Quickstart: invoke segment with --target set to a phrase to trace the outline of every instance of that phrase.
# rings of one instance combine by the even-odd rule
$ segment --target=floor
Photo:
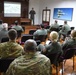
[[[73,62],[72,58],[67,60],[64,67],[64,74],[63,75],[76,75],[76,55],[74,58],[75,62],[74,60],[74,72],[73,69]],[[56,70],[54,68],[53,71],[52,75],[56,75]],[[63,69],[59,69],[59,71],[58,75],[62,75],[61,71]]]

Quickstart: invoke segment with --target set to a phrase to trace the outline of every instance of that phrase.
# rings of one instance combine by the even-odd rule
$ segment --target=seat
[[[76,49],[76,48],[68,48],[64,53],[62,57],[61,55],[62,61],[62,75],[63,75],[64,68],[65,66],[64,65],[67,59],[69,59],[73,57],[73,71],[74,69],[74,57]]]
[[[36,40],[37,46],[41,43],[40,40]]]
[[[23,34],[21,38],[21,42],[24,42],[29,39],[33,39],[33,35],[27,34]]]
[[[23,30],[17,30],[17,38],[21,37],[22,31]]]
[[[47,55],[46,56],[50,59],[51,63],[52,64],[56,66],[56,75],[58,75],[58,71],[59,61],[60,58],[62,53],[60,52],[56,52],[58,53],[55,53]]]
[[[51,28],[50,31],[54,31],[59,32],[59,28]]]
[[[35,29],[31,29],[30,31],[29,29],[29,34],[32,35],[33,35],[33,34],[36,30]]]
[[[8,68],[10,64],[14,59],[15,58],[3,58],[1,59],[0,60],[0,72],[4,72],[5,73]]]
[[[50,27],[51,26],[46,26],[45,29],[49,29]]]
[[[45,41],[47,37],[47,35],[39,35],[34,39],[36,40],[40,40],[40,42],[45,42]]]
[[[9,41],[9,38],[7,37],[5,37],[1,39],[1,43]]]
[[[75,27],[71,27],[71,30],[74,30]]]
[[[22,27],[25,32],[25,27],[23,25]]]
[[[71,32],[71,31],[70,29],[67,33],[67,36],[70,36]]]

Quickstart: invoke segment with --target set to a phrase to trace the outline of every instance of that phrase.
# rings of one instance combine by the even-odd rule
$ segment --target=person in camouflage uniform
[[[16,30],[12,29],[11,28],[8,32],[9,41],[8,42],[0,43],[0,58],[6,58],[10,57],[8,58],[13,57],[17,57],[21,55],[22,55],[23,51],[23,47],[21,46],[17,43],[16,42],[17,33]]]
[[[50,68],[51,64],[49,58],[48,58],[44,55],[43,55],[40,53],[36,51],[37,45],[37,44],[34,40],[30,39],[26,41],[24,45],[24,51],[25,51],[24,55],[21,56],[15,59],[10,65],[7,71],[6,70],[6,75],[51,75],[51,66]]]

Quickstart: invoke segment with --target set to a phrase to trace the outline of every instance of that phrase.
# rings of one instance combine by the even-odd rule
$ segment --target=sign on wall
[[[54,19],[65,20],[72,21],[73,12],[73,8],[54,8],[53,17]]]

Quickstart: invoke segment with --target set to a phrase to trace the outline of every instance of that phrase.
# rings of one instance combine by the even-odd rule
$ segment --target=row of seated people
[[[54,60],[55,58],[52,57],[49,57],[51,54],[53,54],[53,53],[58,53],[59,52],[62,53],[62,50],[61,47],[57,41],[58,38],[58,33],[54,31],[50,33],[50,40],[51,40],[51,44],[44,46],[45,43],[43,43],[44,41],[41,42],[41,44],[37,46],[35,46],[37,48],[37,50],[39,50],[39,47],[41,49],[41,53],[47,56],[48,58],[50,58],[52,64],[55,64],[55,61]],[[7,57],[8,58],[8,57],[14,57],[15,55],[14,53],[16,53],[15,52],[11,54],[10,53],[13,51],[10,51],[10,53],[8,53],[9,54],[9,56],[6,55],[5,56],[3,55],[3,57],[2,58],[6,58]],[[72,33],[71,33],[74,36],[76,34],[76,31],[72,31]],[[6,48],[8,48],[9,49],[9,47],[7,47],[9,45],[9,43],[7,44],[7,43],[5,43],[6,45],[5,46],[6,46]],[[12,71],[10,69],[7,71],[7,73]],[[25,52],[20,53],[23,55],[23,54],[27,54]],[[27,44],[27,46],[29,46],[30,45],[32,47],[31,44]],[[24,49],[26,49],[27,50],[26,48],[28,47],[25,48],[26,45],[24,46]],[[11,35],[10,36],[13,36],[13,34],[10,33]],[[9,32],[13,31],[14,32],[13,30],[10,30]],[[12,39],[12,42],[14,42],[14,40]],[[33,40],[30,40],[29,42],[33,41]],[[10,56],[10,55],[14,54],[13,56]],[[5,53],[7,52],[7,49],[6,49],[6,52],[4,52]],[[19,61],[23,61],[23,60],[19,60]],[[11,42],[10,43],[13,46]],[[1,48],[1,50],[4,50]],[[10,46],[10,48],[12,47]],[[3,52],[1,52],[3,54]],[[27,56],[29,56],[28,54]],[[21,66],[22,68],[23,66]],[[1,44],[0,47],[2,44]],[[27,49],[30,50],[30,49]],[[18,55],[19,53],[17,54]],[[18,61],[18,58],[17,61]],[[42,45],[40,46],[40,45]],[[19,58],[19,59],[21,59]],[[15,62],[17,62],[15,61]],[[53,62],[54,61],[54,63]],[[19,63],[21,63],[19,62]],[[27,64],[25,63],[25,64]],[[20,73],[20,74],[22,74]],[[15,37],[16,37],[16,36]],[[12,38],[12,37],[11,37]],[[36,42],[35,42],[36,43]],[[17,46],[16,46],[17,47]],[[15,48],[15,47],[14,47]],[[19,48],[19,47],[18,47]],[[30,48],[30,47],[29,48]],[[10,49],[11,50],[11,49]],[[9,51],[8,51],[9,52]],[[19,52],[19,51],[18,51]],[[20,55],[21,56],[21,55]],[[28,57],[27,57],[28,58]],[[52,58],[53,58],[53,59]],[[24,63],[24,62],[23,62]],[[13,65],[14,66],[14,65]],[[20,66],[20,65],[19,66]],[[51,70],[51,69],[50,69]],[[10,70],[10,71],[9,71]],[[17,71],[17,70],[16,70]],[[22,72],[23,72],[23,71]],[[9,74],[8,75],[9,75]]]
[[[50,55],[55,53],[62,52],[63,53],[62,56],[65,56],[66,50],[69,48],[75,48],[75,49],[71,49],[70,53],[71,52],[70,56],[71,54],[71,56],[68,58],[73,57],[74,53],[75,55],[76,46],[76,38],[75,40],[76,36],[76,30],[73,30],[69,33],[71,33],[71,36],[67,37],[67,35],[64,41],[62,37],[61,40],[62,38],[62,41],[59,41],[58,42],[59,38],[58,39],[59,34],[57,32],[53,31],[50,33],[50,37],[51,43],[48,45],[47,46],[45,42],[44,41],[44,37],[41,38],[43,38],[43,42],[42,40],[41,42],[38,46],[37,49],[43,53],[45,55],[50,58],[51,62],[51,63],[55,64],[57,62],[54,62],[55,57],[54,59],[55,56],[53,56],[53,57]],[[40,36],[41,34],[46,35],[46,31],[44,28],[43,31],[38,30],[34,33],[34,37],[37,38],[39,34]],[[62,45],[62,42],[63,41],[64,43]],[[60,42],[60,44],[58,43]],[[56,55],[57,54],[55,54],[55,55]],[[68,54],[67,53],[67,55],[68,55]],[[63,60],[63,59],[62,58],[62,60]]]
[[[70,27],[67,22],[68,21],[64,21],[64,24],[63,25],[59,25],[57,20],[55,20],[55,23],[50,26],[49,30],[52,31],[53,31],[53,30],[58,32],[60,36],[62,33],[65,37],[68,33],[69,32],[74,29],[74,27]]]
[[[8,28],[9,28],[7,23],[3,23],[3,22],[4,21],[0,20],[0,41],[1,43],[1,39],[4,37],[8,37],[7,32],[8,34]],[[15,21],[13,27],[12,25],[11,30],[12,28],[16,30],[18,35],[17,34],[17,38],[21,37],[21,33],[24,31],[22,27],[19,25],[18,21]]]
[[[51,64],[49,58],[48,58],[44,55],[43,55],[39,52],[36,51],[37,47],[37,43],[32,39],[27,40],[24,45],[24,48],[20,45],[17,43],[16,42],[17,33],[16,30],[12,29],[10,29],[8,33],[9,38],[10,40],[8,42],[0,43],[0,59],[15,58],[14,62],[13,60],[11,61],[13,61],[9,67],[7,71],[4,69],[6,73],[6,75],[13,75],[11,74],[18,75],[32,75],[32,74],[36,75],[38,72],[38,75],[46,75],[44,74],[48,75],[51,75],[51,65],[50,67]],[[0,61],[0,71],[4,71],[2,69],[6,67],[2,67],[3,62]],[[44,70],[41,69],[45,68],[44,69]],[[8,63],[3,63],[6,64]]]
[[[44,75],[47,74],[47,75],[52,74],[50,73],[51,72],[51,68],[50,68],[51,66],[50,65],[51,65],[51,63],[53,63],[53,60],[49,57],[51,53],[51,54],[55,52],[57,53],[58,52],[64,53],[62,49],[63,49],[63,45],[62,46],[58,42],[57,40],[58,40],[58,37],[59,36],[58,33],[54,31],[50,33],[49,37],[50,37],[51,43],[47,45],[45,43],[44,39],[43,41],[41,41],[41,43],[38,46],[35,44],[36,42],[34,40],[36,40],[35,36],[36,37],[36,35],[38,36],[39,35],[43,34],[43,35],[47,35],[47,30],[46,29],[44,29],[43,25],[41,29],[43,29],[42,31],[42,33],[41,32],[40,29],[34,33],[34,37],[33,38],[34,38],[34,40],[33,39],[28,41],[28,42],[26,41],[24,46],[24,51],[23,50],[19,49],[19,51],[15,50],[16,51],[18,52],[21,51],[22,53],[19,54],[24,55],[24,56],[22,56],[20,58],[17,58],[18,59],[13,62],[13,64],[11,65],[11,67],[9,67],[9,69],[7,70],[7,75],[11,75],[11,73],[13,73],[13,71],[14,71],[14,73],[16,73],[16,75],[19,75],[19,73],[20,73],[20,75],[21,75],[21,73],[23,74],[24,73],[26,74],[27,72],[26,71],[24,72],[24,70],[26,68],[27,69],[27,67],[23,68],[22,67],[25,66],[23,64],[25,64],[26,65],[28,63],[28,64],[31,64],[32,61],[33,55],[35,55],[35,54],[33,54],[32,52],[36,53],[34,51],[31,50],[36,50],[37,47],[37,50],[40,48],[40,51],[41,51],[40,55],[42,55],[42,57],[44,57],[47,56],[48,58],[47,59],[48,59],[48,61],[49,61],[49,59],[50,59],[51,63],[50,62],[48,62],[48,65],[45,63],[47,65],[47,68],[44,68],[45,69],[45,71],[41,70],[43,67],[46,67],[46,66],[43,65],[43,67],[41,68],[41,67],[39,67],[39,65],[42,65],[40,64],[38,65],[40,59],[41,60],[40,58],[37,62],[38,62],[37,64],[37,69],[38,67],[40,68],[40,70],[38,69],[38,71],[36,73],[39,73],[40,71],[42,71],[42,73],[45,73],[41,75]],[[12,38],[12,40],[10,43],[11,44],[10,49],[8,49],[9,48],[8,45],[9,45],[8,43],[5,43],[6,45],[0,45],[1,47],[0,49],[1,49],[1,52],[3,55],[0,55],[1,57],[3,56],[5,58],[5,57],[8,57],[7,55],[9,55],[9,57],[13,57],[11,55],[14,54],[14,58],[16,53],[16,52],[14,52],[14,50],[11,50],[16,47],[13,47],[14,44],[12,45],[12,43],[11,42],[14,42],[15,39],[16,39],[16,36],[17,36],[17,32],[16,35],[13,35],[13,33],[11,33],[11,36],[9,38]],[[75,38],[76,37],[75,34],[76,34],[76,31],[73,31],[71,34],[72,34],[72,38]],[[17,62],[16,70],[15,70],[15,67],[14,70],[13,70],[14,65],[16,65],[14,62]],[[30,63],[27,62],[27,60],[31,59],[30,61]],[[27,71],[30,73],[36,72],[32,70],[32,72]],[[44,64],[45,61],[42,60],[40,63],[43,61],[43,63],[42,64]],[[20,64],[22,63],[22,61],[24,61],[22,65],[19,65]],[[12,38],[11,36],[15,36],[15,38]],[[18,65],[20,66],[21,68],[17,67]],[[20,73],[19,71],[20,71],[20,68],[22,72]],[[33,44],[33,46],[31,46],[32,45],[32,41],[34,44]],[[6,52],[3,53],[3,51],[5,51],[6,50]],[[11,52],[14,52],[14,53],[10,54]],[[17,47],[17,49],[20,47],[16,46]],[[12,30],[15,33],[15,31],[14,30]],[[44,54],[45,56],[43,56],[42,54]],[[18,60],[19,60],[19,64],[18,64]],[[34,68],[36,67],[36,64],[35,64],[35,67]],[[11,30],[8,31],[11,32]],[[4,43],[1,43],[1,44],[4,44]],[[4,48],[7,48],[7,49],[4,49]],[[24,62],[27,62],[27,63],[24,63]],[[41,46],[39,46],[41,44]],[[10,51],[10,53],[8,53]],[[31,52],[29,52],[30,50]],[[5,55],[4,53],[6,53]],[[41,57],[38,55],[39,57]],[[56,63],[54,62],[54,64]],[[12,67],[12,69],[10,69]],[[5,47],[2,46],[5,46]],[[47,72],[48,69],[48,72]],[[76,42],[74,41],[74,42]],[[12,46],[12,48],[11,47]],[[35,46],[33,47],[33,46]],[[34,47],[36,47],[34,48]],[[17,54],[17,55],[19,55]],[[50,58],[48,59],[48,58]],[[17,70],[19,70],[17,71]],[[40,34],[39,33],[40,33]],[[72,40],[72,39],[71,39]],[[34,42],[33,42],[34,41]],[[30,43],[29,43],[30,42]],[[71,46],[70,46],[71,47]],[[3,49],[4,49],[4,50]],[[65,49],[64,49],[65,50]],[[25,52],[24,52],[25,51]],[[14,53],[15,53],[15,54]],[[42,53],[42,54],[41,54]],[[24,55],[25,54],[25,55]],[[43,58],[44,59],[44,58]],[[21,59],[21,60],[20,60]],[[26,60],[25,60],[26,59]],[[36,59],[37,60],[37,59]],[[35,61],[35,60],[34,60]],[[21,62],[21,63],[20,63]],[[35,62],[36,63],[36,62]],[[50,64],[49,64],[50,63]],[[23,65],[23,66],[22,65]],[[25,73],[26,72],[26,73]]]

